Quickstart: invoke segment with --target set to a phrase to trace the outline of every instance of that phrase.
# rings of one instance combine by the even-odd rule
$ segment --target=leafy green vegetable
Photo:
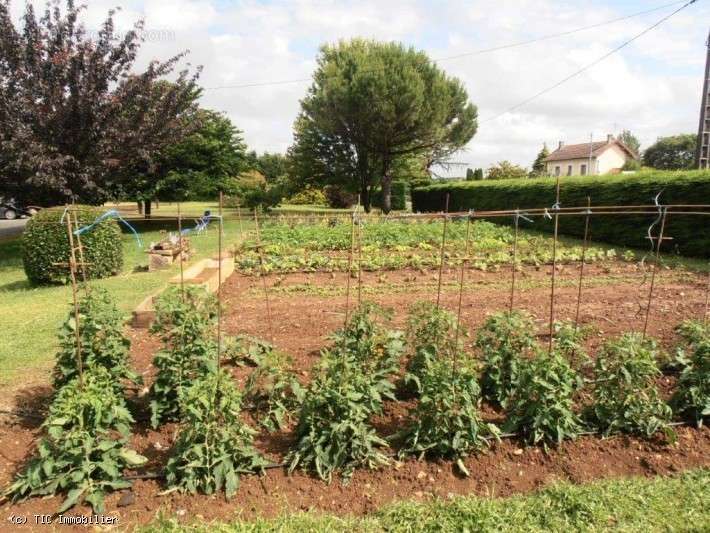
[[[132,483],[122,478],[123,469],[138,467],[147,460],[126,446],[130,434],[129,428],[133,421],[122,396],[116,392],[113,376],[104,368],[96,366],[83,373],[84,385],[82,389],[77,378],[66,384],[58,393],[50,408],[49,414],[43,425],[45,435],[38,444],[38,454],[10,487],[6,494],[17,500],[29,497],[66,493],[66,498],[57,512],[63,512],[83,500],[92,505],[95,513],[103,512],[104,497],[107,492],[130,487]]]
[[[240,419],[241,397],[228,373],[222,370],[201,375],[184,393],[183,423],[166,467],[166,478],[168,487],[173,490],[209,494],[224,490],[228,499],[236,493],[241,475],[261,472],[268,463],[253,447],[253,438],[256,433]]]
[[[553,325],[553,346],[556,351],[566,359],[574,369],[579,370],[591,363],[585,347],[584,342],[589,335],[591,331],[589,327],[577,327],[574,322],[564,321],[555,321]]]
[[[699,426],[703,426],[703,420],[710,415],[710,339],[705,338],[695,345],[695,350],[688,364],[681,374],[678,381],[677,390],[671,401],[674,410]]]

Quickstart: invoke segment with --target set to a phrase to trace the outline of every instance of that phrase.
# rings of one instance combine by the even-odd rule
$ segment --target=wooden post
[[[468,265],[470,252],[470,238],[471,220],[472,216],[470,213],[467,219],[466,238],[465,256],[461,266],[459,284],[459,295],[458,302],[457,319],[455,335],[455,350],[453,360],[454,374],[456,371],[458,348],[458,344],[460,333],[460,329],[462,309],[462,301],[465,276],[465,271]]]
[[[184,279],[183,246],[182,225],[181,206],[180,202],[177,202],[178,235],[179,256],[180,276],[180,286],[181,296],[184,301]]]
[[[509,312],[512,313],[514,307],[515,287],[516,280],[517,260],[517,248],[519,229],[519,222],[520,216],[517,212],[514,216],[514,232],[513,249],[512,262],[511,285],[509,308]]]
[[[72,290],[74,312],[75,328],[76,356],[80,390],[83,389],[84,382],[83,379],[83,369],[82,348],[80,328],[80,320],[76,274],[76,258],[72,224],[72,219],[71,214],[67,212],[66,220],[67,232],[69,241],[70,253],[68,266],[69,267]]]
[[[444,250],[446,242],[448,217],[450,193],[447,193],[445,202],[444,219],[442,234],[442,239],[440,249],[440,259],[436,305],[438,310],[440,307],[440,302],[442,285],[443,269],[445,259],[444,254]]]
[[[591,203],[589,195],[587,198],[587,213],[585,219],[585,223],[582,252],[578,288],[576,311],[575,316],[575,329],[577,330],[579,326],[579,321],[580,309],[583,285],[583,280],[589,234],[589,229],[591,210],[590,211]]]
[[[554,313],[555,295],[556,269],[556,258],[558,234],[559,212],[560,190],[560,176],[557,176],[556,191],[556,197],[554,223],[553,246],[553,256],[551,284],[550,303],[549,334],[548,352],[552,352],[553,340],[555,311]]]
[[[355,237],[355,212],[351,213],[351,243],[349,255],[348,260],[347,275],[346,294],[346,308],[345,319],[344,323],[346,327],[349,320],[350,303],[351,273],[354,253]]]
[[[647,334],[648,325],[654,290],[656,274],[658,269],[658,264],[660,260],[660,250],[664,237],[664,233],[667,216],[667,208],[663,206],[662,210],[660,230],[655,249],[655,259],[651,276],[651,280],[648,297],[645,317],[642,337],[645,339]]]
[[[263,292],[264,296],[267,315],[267,320],[271,344],[274,344],[274,337],[272,319],[269,297],[267,285],[265,268],[262,245],[260,235],[260,229],[257,209],[255,207],[254,212],[254,219],[256,231],[257,247],[260,264],[260,276],[262,279]]]

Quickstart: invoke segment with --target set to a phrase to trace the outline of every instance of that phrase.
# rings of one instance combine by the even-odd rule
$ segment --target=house
[[[625,163],[630,160],[639,159],[636,154],[612,135],[608,135],[606,141],[590,142],[580,144],[566,145],[561,140],[558,148],[545,159],[546,173],[553,176],[582,176],[590,174],[595,175],[620,172]]]

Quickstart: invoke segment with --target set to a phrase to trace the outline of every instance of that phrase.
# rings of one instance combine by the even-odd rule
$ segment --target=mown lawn
[[[305,512],[286,514],[279,518],[225,523],[195,523],[188,525],[166,518],[160,519],[141,531],[172,533],[183,532],[324,532],[343,531],[376,532],[464,531],[471,532],[535,532],[608,531],[623,532],[708,531],[710,527],[710,470],[704,469],[689,472],[674,478],[660,477],[651,479],[635,478],[603,481],[582,485],[558,484],[533,494],[500,499],[471,496],[425,502],[405,502],[393,504],[365,517],[342,517]]]

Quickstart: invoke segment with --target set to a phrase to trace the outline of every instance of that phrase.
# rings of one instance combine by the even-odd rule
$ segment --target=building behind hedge
[[[591,142],[569,145],[560,140],[558,148],[545,159],[547,174],[553,176],[579,176],[618,173],[628,161],[638,159],[637,155],[623,143],[612,135],[608,135],[606,141]]]

